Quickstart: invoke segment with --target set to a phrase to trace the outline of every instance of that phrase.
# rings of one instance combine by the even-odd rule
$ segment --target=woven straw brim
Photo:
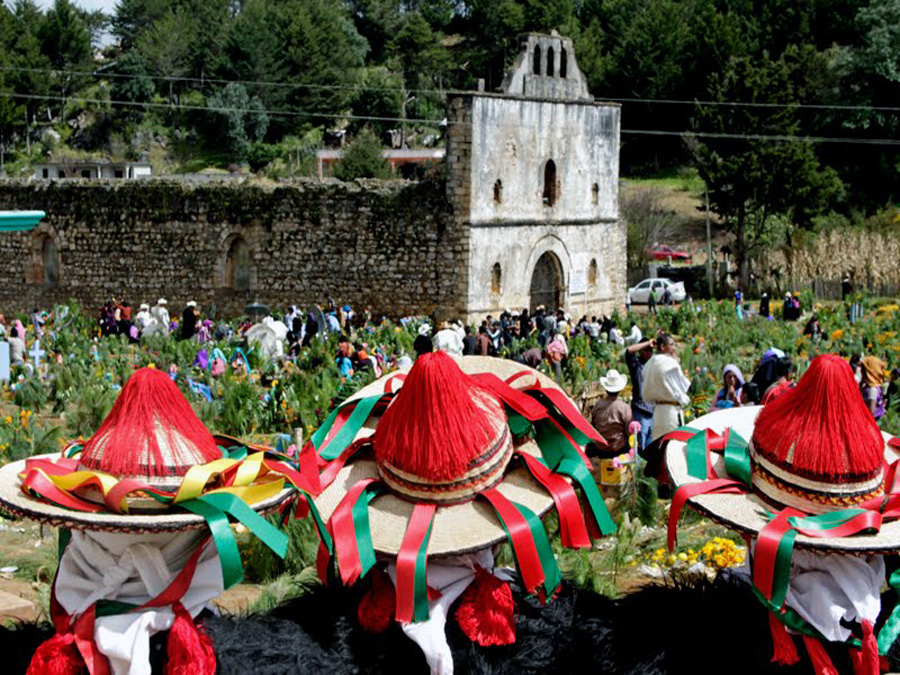
[[[430,557],[458,555],[474,552],[505,541],[506,533],[491,506],[483,498],[467,502],[437,508],[427,551]],[[414,504],[391,494],[385,494],[374,499],[369,506],[369,521],[373,546],[377,553],[395,556],[399,551]],[[553,500],[547,491],[536,482],[520,462],[514,459],[497,490],[510,500],[524,506],[539,515],[546,513],[553,505]],[[315,501],[323,518],[328,520],[344,496],[359,480],[378,477],[375,462],[369,458],[354,460],[344,467],[333,482]],[[499,358],[470,356],[456,359],[463,371],[469,373],[492,372],[503,380],[519,372],[526,371],[538,377],[542,387],[560,389],[550,378],[522,364]],[[359,391],[352,399],[379,394],[384,388],[384,377]],[[540,457],[540,452],[534,441],[528,441],[516,449]],[[357,437],[369,436],[377,426],[377,420],[360,431]]]
[[[25,470],[25,459],[0,467],[0,508],[14,515],[61,527],[74,529],[137,533],[150,532],[167,532],[196,529],[206,527],[206,521],[200,516],[175,508],[152,514],[127,514],[79,512],[50,504],[34,499],[22,492],[19,474]],[[293,487],[287,487],[272,497],[250,506],[259,512],[266,513],[274,510],[295,494]],[[58,452],[34,458],[59,459]]]
[[[689,501],[688,505],[717,523],[744,534],[755,536],[769,522],[765,512],[773,513],[776,509],[754,494],[710,494],[696,496]],[[900,551],[900,521],[884,522],[879,533],[872,535],[858,535],[842,538],[811,538],[798,533],[794,547],[824,552],[863,555]],[[756,418],[762,406],[725,409],[705,415],[691,422],[688,426],[698,430],[711,429],[719,434],[729,427],[749,442],[752,436]],[[687,467],[686,442],[670,441],[666,453],[666,462],[670,477],[675,487],[703,481],[689,476]],[[884,452],[886,463],[894,462],[900,454],[886,444],[893,436],[883,433],[885,443]],[[722,453],[712,453],[712,463],[717,475],[726,476]]]

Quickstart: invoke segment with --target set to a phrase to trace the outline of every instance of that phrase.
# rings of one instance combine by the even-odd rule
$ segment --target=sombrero
[[[333,541],[332,553],[342,580],[349,584],[366,575],[378,558],[397,560],[397,620],[404,623],[428,617],[423,573],[428,560],[477,552],[510,539],[526,591],[552,595],[559,582],[559,572],[539,516],[557,506],[563,545],[590,548],[592,539],[616,530],[590,474],[583,447],[589,440],[604,444],[562,389],[547,376],[513,361],[486,357],[452,357],[440,351],[420,356],[408,374],[391,374],[365,387],[334,412],[311,440],[322,468],[323,490],[314,500],[318,515],[326,524]],[[402,608],[404,594],[417,599]]]
[[[195,414],[173,381],[165,373],[149,367],[136,371],[125,384],[113,408],[96,433],[85,445],[71,444],[63,454],[53,453],[13,462],[0,468],[0,508],[13,514],[65,528],[137,533],[187,530],[206,526],[213,511],[243,520],[259,518],[254,512],[272,511],[296,495],[297,475],[287,462],[262,448],[236,443],[233,439],[213,437]]]
[[[880,504],[893,491],[893,466],[900,454],[891,444],[893,437],[879,430],[860,395],[848,364],[838,356],[825,355],[816,358],[797,385],[765,407],[740,407],[717,411],[694,420],[689,427],[673,433],[665,451],[668,471],[675,487],[694,486],[686,503],[713,520],[745,535],[756,536],[772,522],[772,514],[788,508],[812,516]],[[890,511],[882,508],[878,531],[866,528],[850,537],[810,536],[799,529],[794,546],[818,551],[854,554],[886,553],[900,550],[900,520],[893,519]],[[731,480],[744,485],[714,487],[715,480]],[[727,487],[734,488],[731,492],[720,491]]]
[[[260,515],[299,494],[293,486],[305,486],[304,480],[289,463],[289,458],[254,446],[235,445],[232,438],[214,438],[196,416],[169,375],[147,367],[132,374],[100,428],[84,446],[75,444],[66,452],[17,461],[0,469],[0,507],[17,515],[60,526],[60,564],[51,589],[51,614],[58,634],[43,643],[34,656],[28,673],[80,672],[86,663],[92,672],[150,671],[140,655],[148,653],[150,632],[169,629],[167,672],[194,672],[200,675],[213,675],[216,662],[207,640],[198,632],[194,619],[205,603],[243,579],[239,550],[229,520],[237,520],[282,558],[289,544],[286,535]],[[120,665],[110,669],[107,658]]]
[[[749,573],[757,596],[768,609],[776,663],[793,664],[798,658],[789,629],[802,637],[817,672],[834,672],[820,641],[844,641],[850,646],[857,673],[877,673],[879,659],[900,635],[900,607],[896,608],[876,637],[874,627],[879,611],[885,564],[878,555],[900,551],[900,492],[897,481],[898,456],[894,438],[880,431],[861,396],[849,365],[835,354],[816,357],[796,386],[765,406],[726,409],[702,417],[666,436],[666,463],[676,490],[670,511],[668,544],[673,548],[679,512],[685,503],[717,522],[746,536],[753,552]],[[891,584],[897,589],[900,581],[891,576]],[[808,549],[810,553],[794,553],[795,548]],[[847,628],[858,624],[856,634]]]

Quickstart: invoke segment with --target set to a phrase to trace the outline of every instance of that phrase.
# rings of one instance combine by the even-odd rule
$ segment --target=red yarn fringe
[[[515,644],[515,603],[509,586],[489,572],[479,566],[475,571],[475,579],[465,591],[456,611],[456,618],[462,631],[470,640],[482,646],[496,646]]]
[[[839,675],[830,658],[822,645],[818,639],[805,635],[802,636],[816,675]]]
[[[773,655],[772,662],[781,665],[793,665],[800,661],[793,638],[788,632],[784,624],[780,622],[774,614],[770,611],[768,615],[770,631],[773,643]]]
[[[408,374],[401,389],[380,420],[373,438],[375,459],[426,480],[445,481],[459,477],[469,470],[471,461],[487,450],[496,429],[485,406],[495,408],[498,415],[504,415],[502,407],[495,397],[465,374],[451,357],[441,351],[421,355]]]
[[[881,658],[878,652],[877,640],[874,634],[874,629],[873,624],[869,621],[862,621],[863,636],[861,649],[855,650],[850,650],[854,668],[854,675],[879,675],[881,668]]]
[[[795,387],[763,408],[756,421],[753,439],[757,451],[778,462],[790,461],[794,468],[817,477],[870,474],[883,465],[883,439],[878,427],[862,398],[849,365],[837,355],[822,355],[813,360],[809,369]]]
[[[79,675],[84,667],[84,662],[75,644],[75,638],[73,632],[58,633],[40,645],[34,654],[25,675]]]
[[[154,476],[183,475],[190,467],[217,459],[221,454],[211,434],[197,417],[175,383],[164,373],[156,369],[145,368],[135,371],[120,393],[110,413],[98,430],[85,446],[80,461],[86,467],[119,476]],[[167,449],[168,456],[164,456],[160,440]]]
[[[377,569],[372,571],[371,586],[361,599],[357,614],[360,625],[367,633],[379,634],[388,630],[395,617],[396,593],[394,585],[387,574]]]
[[[168,660],[164,670],[164,675],[215,675],[216,669],[216,659],[212,643],[208,636],[200,630],[182,604],[178,602],[173,605],[175,620],[169,634],[168,641]]]

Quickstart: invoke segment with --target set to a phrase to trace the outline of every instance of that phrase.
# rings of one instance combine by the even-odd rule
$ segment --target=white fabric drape
[[[870,621],[874,625],[881,610],[881,587],[885,579],[884,557],[880,555],[861,557],[845,556],[837,554],[819,554],[804,550],[795,550],[793,554],[789,587],[786,597],[786,605],[796,611],[801,617],[818,630],[829,641],[845,642],[851,635],[851,631],[842,625],[840,621],[855,622]],[[752,585],[752,573],[749,565],[739,568],[733,568],[731,572]]]
[[[193,532],[158,534],[129,534],[79,531],[75,530],[60,563],[55,585],[56,598],[68,615],[80,615],[98,600],[114,600],[142,605],[164,591],[182,569],[205,536],[203,532]],[[96,618],[94,637],[99,651],[108,657],[113,675],[150,675],[149,640],[154,633],[169,629],[174,621],[174,613],[170,606]],[[212,600],[221,595],[224,589],[219,557],[214,544],[209,540],[200,556],[193,579],[181,602],[193,618]]]
[[[508,581],[513,578],[512,570],[493,568],[493,556],[490,548],[474,554],[447,559],[440,564],[429,563],[427,567],[427,585],[441,593],[441,597],[429,603],[429,620],[401,625],[403,632],[422,649],[429,667],[431,675],[453,675],[453,660],[445,632],[445,628],[451,606],[474,580],[476,565],[493,572],[498,578]],[[392,581],[396,586],[396,566],[391,562],[386,570]]]

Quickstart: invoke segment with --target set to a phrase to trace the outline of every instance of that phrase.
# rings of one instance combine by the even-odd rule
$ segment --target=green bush
[[[374,134],[368,129],[363,129],[354,141],[343,151],[341,159],[334,166],[334,177],[347,181],[363,178],[391,178],[392,174],[389,164],[382,156],[382,146]]]

